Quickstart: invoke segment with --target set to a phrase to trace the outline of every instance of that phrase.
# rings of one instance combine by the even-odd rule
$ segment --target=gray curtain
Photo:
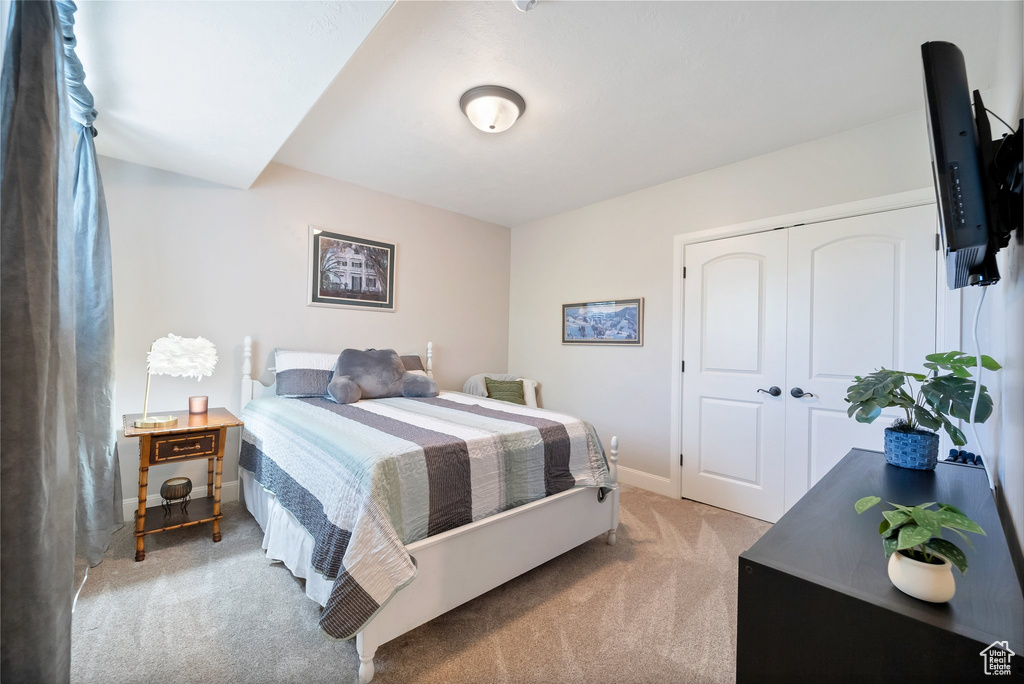
[[[109,240],[91,137],[86,131],[75,145],[65,75],[65,43],[57,5],[52,2],[14,2],[11,7],[0,88],[0,437],[0,680],[16,682],[68,682],[70,675],[70,634],[76,546],[90,563],[99,561],[115,520],[111,502],[116,493],[116,466],[109,412],[112,380],[78,364],[109,365],[110,294]],[[86,329],[76,343],[76,322]]]
[[[69,680],[71,611],[74,579],[74,518],[78,466],[74,332],[74,232],[72,214],[72,173],[63,72],[63,53],[56,7],[50,2],[13,3],[3,67],[0,145],[0,351],[0,601],[0,680],[15,682],[65,682]]]
[[[94,145],[96,111],[93,106],[93,96],[85,86],[85,69],[75,53],[74,19],[75,3],[68,0],[57,1],[63,39],[65,80],[70,106],[70,116],[77,140],[74,151],[73,207],[75,240],[75,343],[76,351],[79,479],[76,525],[76,542],[79,554],[91,568],[100,562],[115,527],[123,523],[120,476],[116,447],[114,403],[114,332],[110,244],[107,211]]]

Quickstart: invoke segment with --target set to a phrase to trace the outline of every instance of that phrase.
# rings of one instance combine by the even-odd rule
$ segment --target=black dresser
[[[889,466],[880,452],[853,450],[739,559],[737,667],[737,682],[897,682],[1024,681],[1024,600],[984,470],[940,462],[935,471],[915,471]],[[879,505],[858,516],[853,503],[868,494],[907,506],[932,501],[954,504],[982,526],[988,536],[971,535],[973,550],[951,535],[968,556],[969,570],[963,577],[954,569],[956,596],[947,604],[929,604],[903,594],[888,580],[886,560],[877,530],[882,517]],[[1011,676],[986,676],[981,651],[996,641],[1006,641],[1013,652]]]

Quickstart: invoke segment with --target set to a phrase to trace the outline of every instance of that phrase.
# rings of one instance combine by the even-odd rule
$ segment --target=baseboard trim
[[[618,477],[619,481],[625,484],[639,487],[672,498],[679,498],[679,493],[674,491],[670,479],[663,477],[653,475],[645,472],[622,466],[618,466]]]
[[[222,502],[236,501],[239,497],[239,481],[222,482],[221,497]],[[123,508],[124,519],[129,522],[133,520],[138,507],[138,497],[123,500],[122,504]],[[147,496],[146,503],[147,508],[161,504],[161,497],[158,491],[156,494],[151,494]],[[204,484],[203,486],[194,487],[190,496],[194,499],[207,496],[207,488]]]

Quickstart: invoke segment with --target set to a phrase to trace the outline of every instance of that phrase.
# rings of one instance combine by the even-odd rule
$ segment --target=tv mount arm
[[[1008,246],[1012,233],[1016,230],[1018,243],[1024,238],[1022,227],[1022,182],[1024,178],[1024,119],[1019,121],[1017,129],[997,140],[993,140],[989,119],[980,92],[975,90],[973,94],[973,100],[981,166],[991,182],[986,184],[986,206],[989,223],[988,248],[982,264],[970,277],[971,284],[988,285],[996,283],[1000,278],[995,255],[999,249]]]

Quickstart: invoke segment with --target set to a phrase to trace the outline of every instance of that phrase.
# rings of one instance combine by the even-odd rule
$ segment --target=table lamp
[[[174,377],[194,377],[201,381],[202,376],[211,376],[218,359],[215,346],[208,340],[202,337],[190,338],[170,334],[153,342],[147,356],[147,378],[143,417],[134,421],[135,428],[161,428],[176,425],[177,418],[169,415],[155,416],[148,416],[148,402],[152,375],[168,375]]]

